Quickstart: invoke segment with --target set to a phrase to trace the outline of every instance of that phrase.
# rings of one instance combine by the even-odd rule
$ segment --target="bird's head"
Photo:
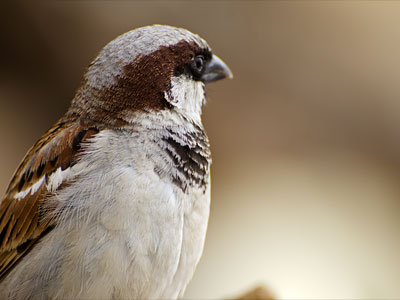
[[[228,77],[232,79],[232,73],[225,63],[213,53],[207,43],[197,35],[184,29],[161,25],[153,25],[139,28],[128,32],[118,37],[105,46],[89,66],[81,86],[78,90],[68,114],[92,121],[100,122],[113,126],[121,126],[134,120],[138,113],[148,113],[161,112],[169,110],[194,123],[200,123],[202,105],[205,101],[204,90],[204,84]]]

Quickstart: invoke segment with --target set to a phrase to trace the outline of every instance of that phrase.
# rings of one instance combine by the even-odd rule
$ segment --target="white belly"
[[[210,187],[204,194],[202,189],[193,187],[185,193],[167,179],[162,179],[153,171],[154,167],[143,157],[135,157],[136,163],[122,158],[132,145],[118,145],[120,149],[118,158],[110,157],[110,153],[91,153],[92,160],[97,162],[96,168],[89,164],[79,176],[74,185],[66,188],[57,196],[57,200],[69,206],[58,224],[16,267],[8,276],[3,285],[17,299],[31,298],[84,299],[135,299],[176,298],[181,295],[192,276],[196,265],[200,258],[203,247],[208,219],[210,199]],[[104,161],[98,165],[99,159]]]

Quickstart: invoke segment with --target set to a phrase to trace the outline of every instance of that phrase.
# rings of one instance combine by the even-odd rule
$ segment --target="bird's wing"
[[[0,281],[32,247],[42,237],[54,227],[56,220],[49,207],[47,199],[63,188],[73,177],[70,172],[65,172],[75,164],[79,156],[79,151],[82,143],[99,131],[96,129],[87,127],[76,122],[61,120],[46,133],[28,152],[15,173],[6,192],[5,196],[0,203]]]

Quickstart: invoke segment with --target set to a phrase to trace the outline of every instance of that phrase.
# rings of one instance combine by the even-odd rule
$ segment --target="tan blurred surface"
[[[400,298],[400,84],[400,2],[290,1],[60,1],[4,2],[0,22],[2,33],[0,81],[0,135],[2,142],[0,149],[0,189],[4,191],[15,168],[28,148],[67,108],[85,68],[103,46],[117,35],[136,27],[156,23],[185,27],[207,39],[216,54],[223,58],[234,72],[235,80],[216,83],[208,88],[208,102],[203,119],[212,143],[213,157],[213,186],[211,216],[204,255],[186,294],[187,299],[213,299],[239,294],[258,283],[265,283],[278,299],[396,299]]]
[[[264,286],[259,286],[255,288],[238,297],[232,299],[237,300],[276,300]]]

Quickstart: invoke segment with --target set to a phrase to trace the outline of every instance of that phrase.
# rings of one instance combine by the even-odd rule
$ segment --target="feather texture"
[[[55,223],[55,219],[52,213],[52,204],[45,202],[49,197],[63,188],[68,181],[73,179],[71,172],[65,172],[78,161],[81,144],[97,133],[97,129],[88,127],[73,121],[60,120],[57,124],[50,129],[28,152],[15,173],[10,183],[5,196],[0,203],[0,282],[17,262],[24,255],[33,247],[38,240],[51,230]]]
[[[205,83],[232,76],[230,70],[220,59],[216,59],[205,41],[187,30],[168,26],[155,25],[136,29],[120,36],[106,45],[89,67],[68,111],[28,152],[15,174],[0,205],[0,298],[15,299],[134,299],[170,299],[182,296],[202,254],[209,213],[211,156],[209,142],[201,121],[202,106],[205,102]]]

